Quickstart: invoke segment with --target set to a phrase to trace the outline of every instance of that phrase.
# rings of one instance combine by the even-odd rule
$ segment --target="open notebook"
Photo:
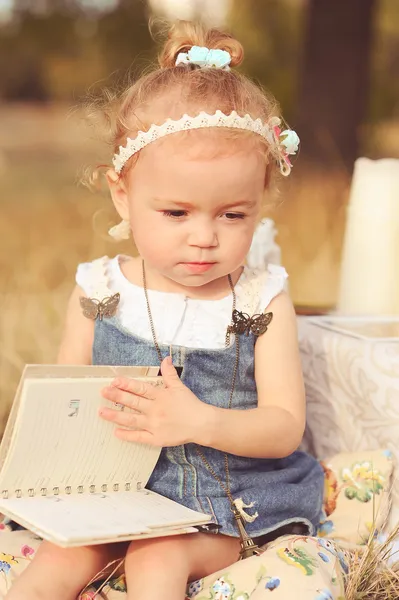
[[[0,511],[40,536],[61,546],[78,546],[184,533],[196,531],[193,527],[210,522],[210,516],[194,511],[144,488],[158,460],[161,448],[121,441],[114,436],[114,425],[99,418],[98,413],[100,406],[110,404],[99,393],[117,374],[145,380],[155,385],[163,385],[156,367],[58,366],[50,365],[27,365],[23,373],[0,448]]]

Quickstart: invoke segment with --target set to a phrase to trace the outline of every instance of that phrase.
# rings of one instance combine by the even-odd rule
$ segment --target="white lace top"
[[[157,337],[160,344],[199,348],[216,349],[224,347],[226,330],[231,321],[232,305],[232,294],[218,300],[204,300],[188,298],[181,294],[147,290]],[[103,257],[92,262],[80,264],[77,269],[76,282],[88,297],[101,299],[119,292],[121,297],[118,309],[118,318],[124,329],[151,342],[152,338],[143,288],[128,281],[122,272],[121,265],[128,257],[119,255],[113,258]],[[262,313],[274,298],[285,288],[287,276],[285,269],[279,265],[267,264],[268,258],[279,258],[278,247],[273,243],[274,231],[270,220],[263,220],[258,228],[242,274],[235,287],[237,302],[237,309],[251,315]]]

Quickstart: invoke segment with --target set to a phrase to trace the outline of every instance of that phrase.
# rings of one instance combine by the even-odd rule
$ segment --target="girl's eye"
[[[225,213],[225,215],[228,220],[233,220],[242,219],[246,216],[244,214],[240,213],[232,213],[228,212],[230,213]]]
[[[164,216],[175,218],[181,218],[187,215],[187,211],[181,210],[165,210],[167,211],[163,211]]]

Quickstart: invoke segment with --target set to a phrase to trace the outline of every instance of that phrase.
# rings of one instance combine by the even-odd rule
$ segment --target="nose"
[[[188,244],[191,246],[195,246],[201,248],[213,248],[218,246],[218,238],[217,234],[216,229],[212,223],[197,222],[194,226],[188,237]]]

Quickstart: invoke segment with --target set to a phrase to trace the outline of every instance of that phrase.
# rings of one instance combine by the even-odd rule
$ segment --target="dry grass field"
[[[66,302],[74,284],[74,274],[77,263],[94,257],[118,252],[115,246],[105,235],[107,225],[114,217],[113,211],[105,210],[110,204],[105,196],[93,194],[77,183],[82,166],[99,160],[95,145],[86,137],[80,135],[80,123],[69,117],[67,109],[13,107],[0,112],[0,190],[1,195],[0,244],[0,431],[3,425],[24,363],[54,363],[61,332]]]
[[[4,424],[20,374],[25,363],[54,363],[60,337],[67,298],[74,284],[74,273],[78,263],[100,256],[132,251],[128,244],[117,244],[107,238],[106,231],[116,217],[106,194],[93,194],[77,183],[82,168],[108,159],[107,149],[101,148],[76,113],[71,115],[67,107],[46,107],[13,106],[0,108],[0,199],[1,203],[0,232],[0,432]],[[337,172],[328,177],[309,177],[305,179],[295,175],[281,187],[281,204],[271,215],[277,222],[284,263],[291,275],[291,292],[296,303],[317,306],[332,306],[336,300],[341,245],[349,178]],[[380,138],[387,144],[390,138],[383,133]]]

